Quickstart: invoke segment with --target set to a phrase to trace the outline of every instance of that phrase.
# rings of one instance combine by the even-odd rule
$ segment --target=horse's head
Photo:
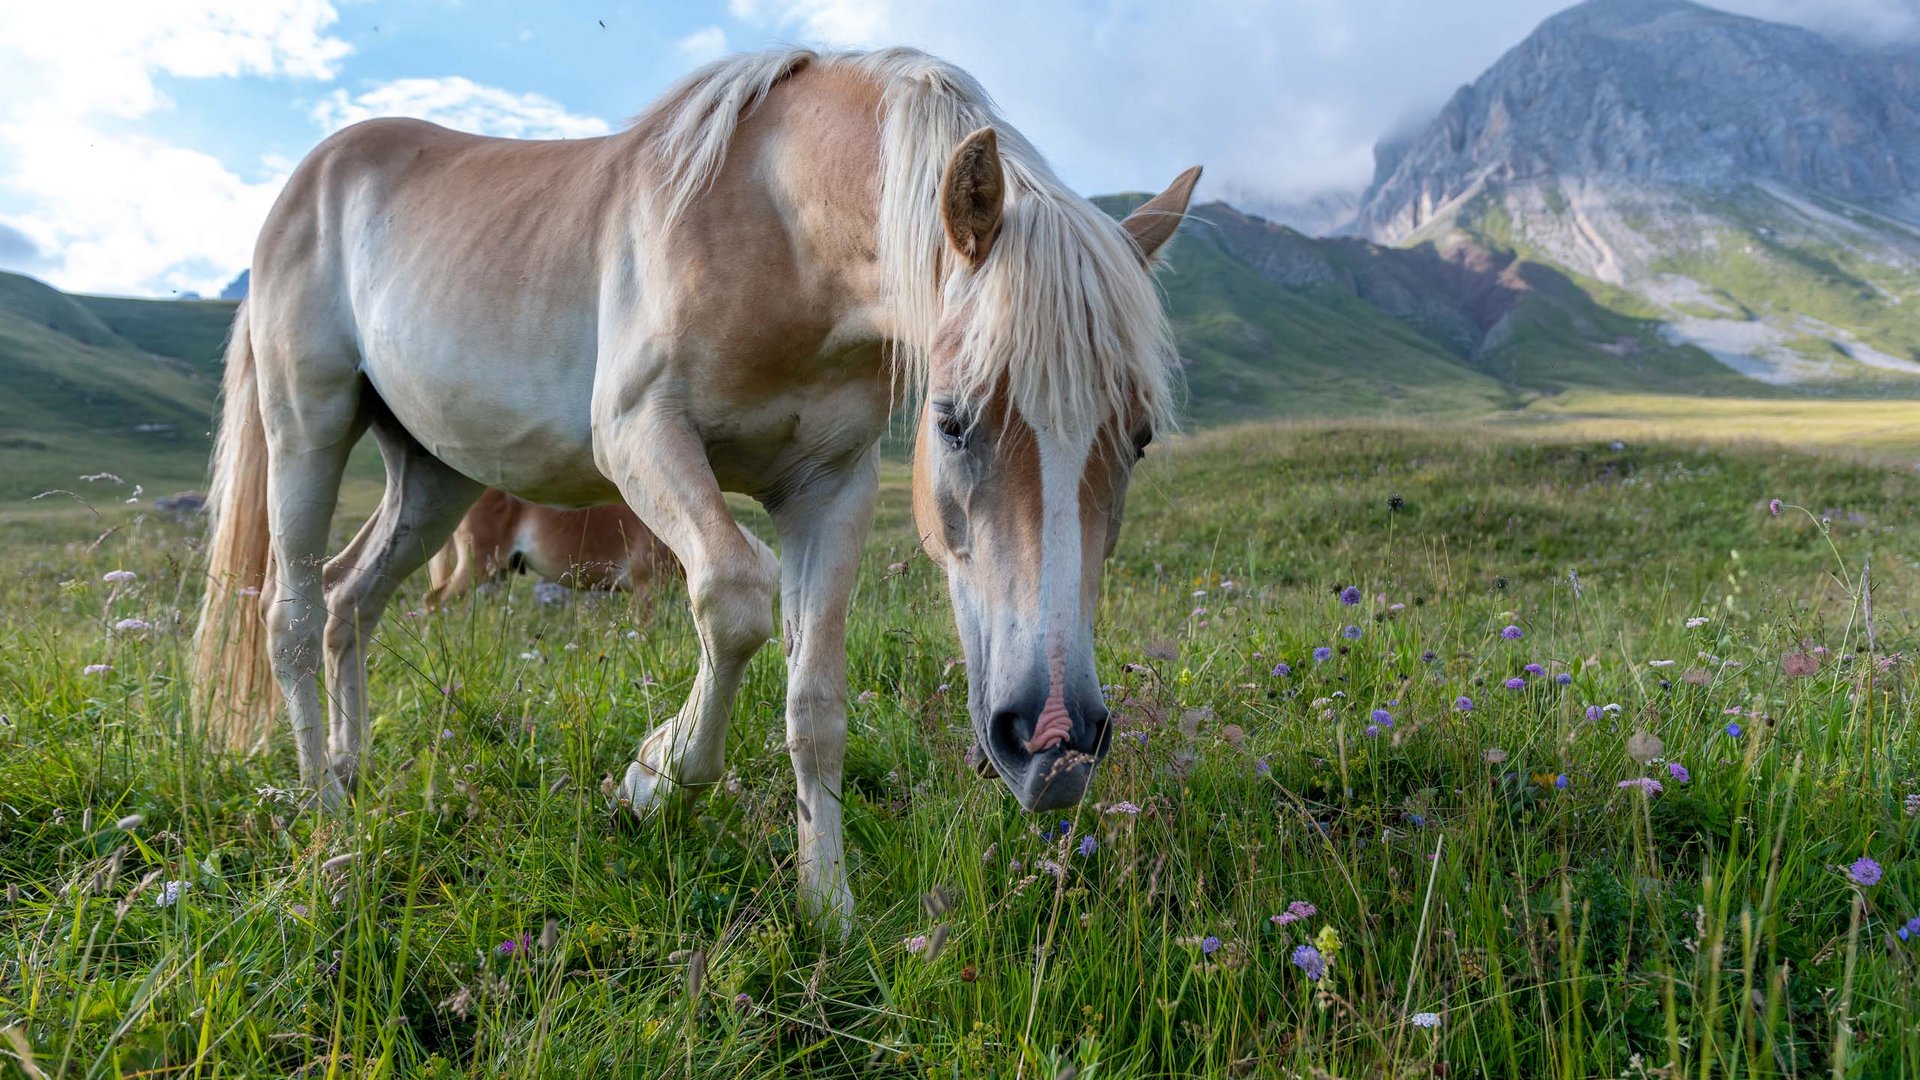
[[[955,151],[942,186],[941,212],[956,269],[948,281],[944,319],[932,347],[915,455],[914,508],[924,547],[946,572],[969,675],[969,707],[985,775],[999,775],[1027,810],[1044,810],[1078,803],[1109,740],[1109,716],[1094,663],[1094,622],[1103,565],[1117,542],[1131,472],[1167,412],[1173,351],[1149,272],[1152,255],[1175,231],[1200,171],[1194,168],[1118,226],[1072,196],[1019,192],[1011,198],[993,130],[982,128]]]

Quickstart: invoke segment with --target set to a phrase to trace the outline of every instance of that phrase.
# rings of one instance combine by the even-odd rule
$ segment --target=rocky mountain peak
[[[1548,19],[1471,84],[1460,89],[1425,129],[1383,143],[1376,151],[1377,171],[1357,213],[1357,231],[1388,242],[1404,239],[1456,201],[1479,190],[1544,178],[1714,188],[1764,182],[1860,201],[1887,200],[1920,191],[1920,60],[1910,55],[1849,48],[1806,30],[1731,14],[1685,0],[1589,0]]]

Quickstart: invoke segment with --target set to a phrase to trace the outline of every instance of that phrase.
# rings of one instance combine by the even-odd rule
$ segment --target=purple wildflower
[[[1364,734],[1370,738],[1377,738],[1381,732],[1381,727],[1376,724],[1369,724],[1364,730]]]
[[[1650,796],[1662,793],[1664,789],[1659,781],[1652,778],[1640,777],[1618,782],[1617,787],[1623,789],[1637,788],[1645,795]]]
[[[1332,649],[1325,646],[1314,648],[1312,655],[1315,661],[1319,662],[1323,662],[1331,658],[1333,654]]]
[[[1849,878],[1854,884],[1862,886],[1873,886],[1881,880],[1883,871],[1881,865],[1871,858],[1863,856],[1849,866]]]
[[[1394,719],[1390,712],[1383,708],[1377,708],[1372,711],[1371,718],[1375,723],[1383,727],[1391,728],[1394,724]]]
[[[1519,626],[1510,624],[1501,631],[1501,635],[1504,639],[1511,640],[1521,640],[1524,636],[1524,632]]]
[[[1461,712],[1470,712],[1474,709],[1474,704],[1471,698],[1463,695],[1457,698],[1455,704],[1456,709]]]
[[[1585,710],[1586,719],[1592,722],[1597,722],[1604,717],[1604,711],[1600,705],[1590,705]]]
[[[1347,606],[1356,606],[1362,601],[1362,591],[1356,586],[1349,585],[1340,591],[1339,596],[1341,603]]]
[[[1222,944],[1221,940],[1215,936],[1209,935],[1202,940],[1201,944],[1202,952],[1210,956],[1221,948]]]
[[[1090,833],[1084,835],[1078,847],[1079,854],[1083,857],[1090,857],[1099,847],[1096,837]]]
[[[1363,632],[1360,627],[1353,625],[1347,625],[1342,632],[1342,636],[1349,640],[1356,640],[1360,638]]]
[[[113,670],[111,664],[101,663],[89,664],[83,668],[83,674],[94,675],[109,673]]]
[[[532,938],[530,934],[523,933],[517,937],[506,939],[496,946],[496,954],[502,957],[511,957],[517,954],[523,954],[530,950],[532,943]]]
[[[1283,661],[1275,664],[1271,671],[1272,676],[1278,678],[1284,678],[1288,676],[1292,673],[1292,667]]]
[[[1270,921],[1277,926],[1283,926],[1310,918],[1317,914],[1317,908],[1312,903],[1302,900],[1297,900],[1289,903],[1286,911],[1270,917]]]
[[[1303,971],[1310,981],[1319,981],[1326,976],[1328,969],[1326,961],[1318,949],[1311,945],[1303,945],[1295,948],[1291,956],[1291,962]]]
[[[121,632],[137,632],[151,629],[151,624],[140,618],[124,618],[115,623],[114,630]]]
[[[1668,765],[1668,771],[1671,778],[1676,781],[1683,784],[1690,782],[1690,774],[1684,765],[1671,761]]]
[[[1265,758],[1260,758],[1254,764],[1254,771],[1259,775],[1264,776],[1269,775],[1271,771],[1271,767]]]
[[[1527,674],[1535,676],[1540,676],[1545,674],[1545,670],[1543,666],[1537,663],[1529,663],[1523,667],[1523,671]]]
[[[1569,783],[1569,779],[1566,774],[1561,773],[1556,775],[1554,782],[1554,787],[1558,790],[1563,791],[1567,790]]]
[[[1130,801],[1122,801],[1106,808],[1105,813],[1110,814],[1138,815],[1141,809],[1138,805]]]
[[[1562,672],[1555,675],[1554,681],[1559,685],[1563,686],[1570,685],[1572,681],[1572,676],[1568,673]]]
[[[1512,690],[1522,690],[1526,688],[1526,682],[1524,678],[1518,677],[1513,677],[1506,680],[1504,684],[1507,689]]]
[[[1726,725],[1724,730],[1727,735],[1734,738],[1738,738],[1742,736],[1743,732],[1742,726],[1736,722],[1731,722]]]
[[[1782,500],[1775,498],[1770,500],[1769,505],[1769,509],[1772,516],[1777,517],[1781,515],[1783,507]]]

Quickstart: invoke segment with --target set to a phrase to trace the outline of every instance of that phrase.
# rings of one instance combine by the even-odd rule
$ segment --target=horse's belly
[[[439,460],[476,481],[535,502],[557,505],[585,505],[617,499],[619,494],[594,463],[590,409],[593,374],[592,351],[565,347],[535,355],[501,353],[497,337],[490,352],[476,341],[473,348],[447,348],[448,342],[372,349],[363,357],[364,371],[387,407],[408,431]]]

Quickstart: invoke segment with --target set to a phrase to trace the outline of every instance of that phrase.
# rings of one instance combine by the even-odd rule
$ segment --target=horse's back
[[[354,371],[370,383],[391,415],[437,458],[480,482],[555,502],[593,502],[615,494],[593,464],[589,415],[597,336],[598,259],[605,216],[619,211],[618,156],[601,139],[545,142],[496,139],[455,132],[421,120],[364,121],[325,140],[298,168],[264,230],[255,258],[256,308],[334,334],[330,341],[308,332],[290,350],[307,355],[350,350]]]

